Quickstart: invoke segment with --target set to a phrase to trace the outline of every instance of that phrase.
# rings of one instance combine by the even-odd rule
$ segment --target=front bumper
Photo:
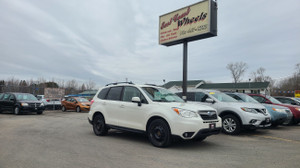
[[[90,106],[80,106],[81,110],[84,111],[89,111],[90,110]]]
[[[271,125],[271,118],[269,117],[267,117],[263,120],[256,120],[256,122],[247,124],[243,126],[244,128],[248,129],[252,129],[263,128],[270,127]],[[251,120],[250,121],[251,123]]]
[[[21,106],[20,108],[20,112],[33,112],[44,111],[45,109],[45,107],[44,106],[38,107],[25,106]]]
[[[200,137],[205,137],[216,134],[219,134],[221,130],[222,126],[221,118],[219,116],[218,119],[214,120],[202,120],[198,118],[192,118],[184,119],[186,118],[181,118],[175,123],[170,125],[171,129],[172,135],[177,136],[185,140],[192,139]]]

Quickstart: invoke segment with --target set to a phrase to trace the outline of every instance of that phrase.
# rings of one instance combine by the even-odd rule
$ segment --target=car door
[[[67,110],[71,109],[70,108],[70,102],[71,98],[69,97],[65,99],[62,104],[66,107]]]
[[[0,113],[2,111],[3,107],[3,103],[2,99],[4,95],[4,93],[0,93]]]
[[[107,124],[118,126],[118,121],[120,118],[120,112],[121,106],[120,101],[121,103],[121,97],[123,89],[123,87],[121,86],[117,86],[115,87],[111,87],[107,94],[106,98],[105,99],[101,101],[101,105],[105,110],[106,117],[105,119]]]
[[[120,106],[118,118],[118,125],[122,127],[125,127],[140,130],[144,130],[145,128],[145,124],[143,121],[146,117],[146,113],[144,112],[148,111],[149,106],[147,101],[143,94],[140,91],[140,90],[135,87],[129,86],[125,86],[123,91],[122,100],[120,103]],[[136,103],[132,102],[132,97],[139,97],[141,101],[141,104]]]
[[[77,106],[77,100],[75,98],[71,98],[70,103],[69,101],[69,106],[71,110],[75,110]]]
[[[7,93],[3,95],[2,102],[2,110],[12,110],[14,106],[15,100],[14,96],[11,94]]]

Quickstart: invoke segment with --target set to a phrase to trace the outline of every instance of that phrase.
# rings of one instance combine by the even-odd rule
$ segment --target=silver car
[[[271,125],[270,120],[271,122],[271,117],[267,109],[263,105],[255,103],[240,102],[225,94],[219,91],[211,90],[198,90],[191,92],[187,92],[187,100],[191,102],[198,103],[210,106],[216,109],[218,114],[222,119],[222,129],[224,133],[234,135],[240,133],[242,129],[249,129],[254,130],[261,127],[268,127]],[[179,96],[182,93],[178,93]]]

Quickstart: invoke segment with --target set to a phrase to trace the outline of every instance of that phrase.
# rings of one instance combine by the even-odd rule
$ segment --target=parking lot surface
[[[0,114],[0,168],[101,168],[130,168],[143,168],[154,167],[158,168],[162,167],[166,168],[183,167],[189,168],[210,167],[268,167],[272,168],[299,167],[300,151],[300,125],[294,126],[280,126],[276,128],[266,129],[261,129],[254,132],[245,132],[238,136],[230,136],[223,134],[215,135],[208,137],[204,142],[180,141],[167,148],[157,148],[152,146],[144,135],[111,130],[108,136],[102,137],[95,136],[93,132],[92,127],[87,120],[87,113],[66,112],[56,111],[45,111],[43,115],[29,114],[20,115],[6,114]]]

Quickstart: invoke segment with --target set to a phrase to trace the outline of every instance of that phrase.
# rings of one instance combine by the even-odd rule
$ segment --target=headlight
[[[28,106],[28,103],[21,103],[21,106]]]
[[[272,108],[272,110],[279,112],[286,113],[286,110],[284,109],[280,109]]]
[[[243,111],[257,114],[257,112],[253,109],[245,107],[241,107],[241,108]]]
[[[300,111],[300,108],[294,108],[299,111]]]
[[[40,106],[44,106],[44,105],[43,101],[40,105]]]
[[[173,111],[174,111],[179,115],[185,118],[189,118],[198,117],[197,113],[196,112],[184,109],[176,108],[175,107],[171,109],[173,109]]]

